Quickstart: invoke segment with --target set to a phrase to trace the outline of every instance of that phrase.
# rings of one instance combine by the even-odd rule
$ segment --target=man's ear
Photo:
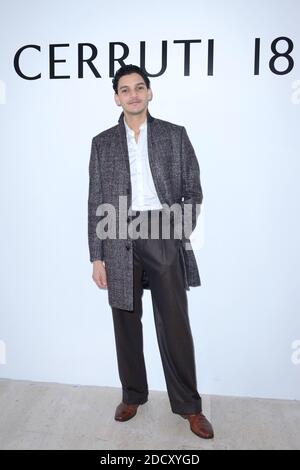
[[[151,101],[153,97],[153,93],[151,88],[149,88],[148,91],[148,101]]]
[[[121,104],[117,93],[115,93],[114,96],[115,101],[118,106],[121,106]]]

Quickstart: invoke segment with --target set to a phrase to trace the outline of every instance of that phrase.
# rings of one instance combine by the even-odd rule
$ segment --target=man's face
[[[151,89],[147,89],[147,87],[142,77],[137,73],[132,73],[121,77],[118,84],[118,94],[114,94],[115,100],[117,105],[122,106],[123,110],[125,114],[133,115],[137,115],[141,114],[146,110],[148,106],[148,102],[152,99],[152,93]]]

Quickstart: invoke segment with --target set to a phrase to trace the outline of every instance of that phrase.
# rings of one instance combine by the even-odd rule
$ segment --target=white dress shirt
[[[132,210],[137,211],[162,209],[162,206],[158,198],[149,164],[148,151],[147,128],[147,118],[139,127],[138,143],[135,139],[135,133],[127,124],[124,116],[124,122],[126,130],[130,166],[130,170],[132,193]]]

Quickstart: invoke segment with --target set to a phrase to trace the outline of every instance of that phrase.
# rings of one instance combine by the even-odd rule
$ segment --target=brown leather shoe
[[[192,432],[196,434],[198,436],[204,439],[212,439],[214,436],[214,432],[211,424],[207,419],[202,413],[196,413],[198,414],[193,414],[181,415],[184,419],[188,419],[190,424],[190,428]]]
[[[123,402],[122,402],[117,406],[115,414],[115,419],[116,421],[120,421],[122,422],[127,421],[134,417],[136,415],[137,409],[139,406],[139,404],[127,404]]]

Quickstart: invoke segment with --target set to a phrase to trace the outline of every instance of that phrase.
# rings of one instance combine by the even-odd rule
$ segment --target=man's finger
[[[106,279],[100,279],[99,284],[101,285],[99,286],[103,288],[107,287],[107,284]]]

